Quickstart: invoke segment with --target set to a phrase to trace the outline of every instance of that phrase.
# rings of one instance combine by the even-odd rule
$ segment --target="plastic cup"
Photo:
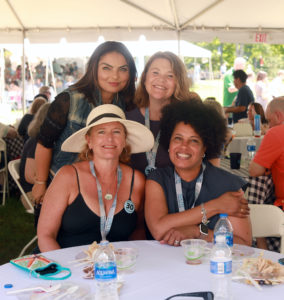
[[[240,169],[241,159],[241,153],[230,153],[230,165],[231,169]]]
[[[186,260],[187,264],[201,264],[204,257],[210,251],[207,246],[207,242],[203,240],[199,239],[189,239],[185,240],[182,240],[181,243]]]

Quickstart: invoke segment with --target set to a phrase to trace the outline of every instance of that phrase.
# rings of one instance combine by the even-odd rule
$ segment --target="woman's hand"
[[[186,226],[170,229],[164,236],[160,242],[162,244],[167,244],[173,246],[180,246],[180,241],[190,238],[199,238],[200,234],[199,230],[198,225],[192,225],[190,226]]]
[[[39,184],[35,182],[35,184],[33,186],[32,191],[32,195],[34,199],[35,203],[40,204],[38,203],[42,203],[43,198],[45,194],[46,190],[47,189],[46,184]]]
[[[242,189],[238,190],[240,191],[227,192],[222,195],[216,199],[216,204],[218,208],[217,210],[221,213],[227,213],[227,214],[232,216],[244,218],[248,216],[249,214],[249,209],[247,201],[244,197],[244,193]]]

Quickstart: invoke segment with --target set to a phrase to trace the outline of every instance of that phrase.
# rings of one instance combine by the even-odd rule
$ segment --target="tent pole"
[[[209,59],[209,69],[210,79],[213,80],[214,80],[214,77],[212,69],[212,65],[211,56]]]
[[[57,94],[55,79],[54,72],[52,62],[49,56],[50,69],[51,73],[51,74],[53,85],[53,89],[55,93],[56,96]]]
[[[5,64],[4,51],[4,47],[1,47],[0,51],[0,68],[1,72],[0,77],[1,78],[0,85],[1,90],[0,95],[1,98],[0,99],[1,100],[0,103],[4,103],[4,98],[5,82],[5,78],[4,74]]]
[[[22,110],[24,116],[26,108],[25,90],[25,37],[26,33],[24,29],[23,32],[22,39],[23,37],[22,44],[23,49],[22,56]]]
[[[181,52],[180,45],[180,30],[177,31],[178,43],[178,56],[181,57],[181,53],[180,55]]]
[[[49,59],[47,56],[46,63],[46,67],[45,82],[45,86],[48,86],[48,69],[49,65],[48,67],[49,63]]]

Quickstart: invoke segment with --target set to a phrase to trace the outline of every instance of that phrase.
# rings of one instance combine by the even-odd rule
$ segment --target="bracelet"
[[[39,184],[42,185],[48,183],[45,181],[41,181],[35,180],[35,184]]]
[[[206,211],[206,210],[203,203],[201,203],[201,208],[202,220],[201,222],[205,225],[207,225],[209,222],[207,218]]]

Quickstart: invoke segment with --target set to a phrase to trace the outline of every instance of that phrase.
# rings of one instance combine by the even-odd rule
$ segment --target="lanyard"
[[[121,181],[122,177],[122,172],[120,167],[118,164],[117,173],[117,188],[113,203],[109,211],[108,217],[106,219],[106,215],[104,206],[102,198],[102,191],[101,186],[98,179],[96,175],[93,161],[89,162],[91,172],[94,177],[95,177],[96,181],[98,194],[100,210],[100,228],[102,239],[102,240],[106,240],[106,237],[110,231],[113,220],[114,214],[116,208],[117,200],[117,195]]]
[[[151,170],[155,169],[155,163],[157,152],[157,151],[159,144],[160,135],[160,131],[159,131],[156,137],[153,148],[149,151],[146,152],[146,156],[148,164],[148,165],[145,170],[146,175],[148,175],[151,171]],[[150,122],[149,113],[149,109],[147,106],[145,109],[145,125],[150,131]]]
[[[185,210],[183,195],[182,190],[181,179],[179,175],[174,170],[175,181],[176,193],[178,205],[179,212],[181,212]],[[194,202],[191,208],[193,208],[195,205],[196,201],[199,196],[201,189],[203,181],[203,177],[204,171],[206,167],[205,163],[202,162],[202,170],[200,174],[197,179],[195,186],[195,197]]]

